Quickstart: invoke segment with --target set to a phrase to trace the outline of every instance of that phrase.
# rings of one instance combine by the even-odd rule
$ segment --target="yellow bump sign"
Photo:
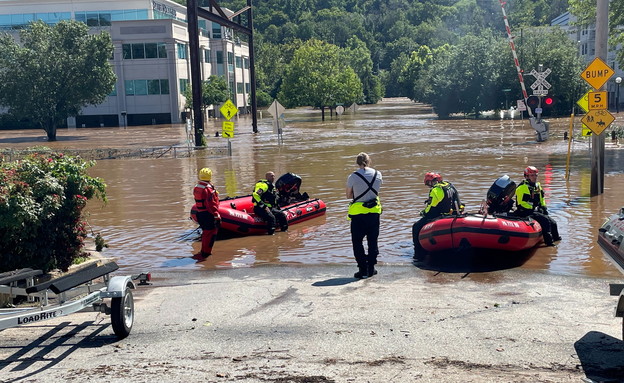
[[[580,75],[585,81],[595,89],[599,89],[612,77],[614,73],[613,69],[608,66],[603,60],[598,57],[596,57],[583,71]]]

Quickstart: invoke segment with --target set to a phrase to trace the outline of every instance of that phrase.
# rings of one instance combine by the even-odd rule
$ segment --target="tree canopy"
[[[49,141],[56,141],[56,128],[64,125],[67,117],[76,116],[84,106],[100,104],[113,91],[116,78],[109,61],[113,48],[110,34],[105,32],[90,34],[86,24],[74,21],[62,21],[53,26],[38,20],[20,32],[21,44],[15,41],[13,37],[6,33],[0,34],[0,105],[7,107],[10,114],[22,119],[29,119],[46,131]]]
[[[363,99],[362,84],[354,70],[346,64],[343,53],[337,46],[313,39],[308,41],[295,51],[293,59],[286,68],[284,79],[279,97],[287,107],[303,106],[332,107],[339,103],[349,105],[355,102],[359,102]]]
[[[211,105],[215,105],[224,102],[228,99],[229,95],[228,87],[225,78],[221,76],[212,75],[207,80],[202,81],[202,99],[201,104],[204,109]],[[190,86],[188,86],[184,93],[186,100],[185,106],[188,108],[192,108],[192,90]]]

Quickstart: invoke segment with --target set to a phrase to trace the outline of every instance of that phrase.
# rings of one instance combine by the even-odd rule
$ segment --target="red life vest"
[[[193,193],[195,201],[195,205],[198,212],[205,212],[207,211],[216,216],[218,215],[218,211],[219,201],[218,193],[214,187],[210,182],[202,181],[198,181],[197,185],[194,188]]]

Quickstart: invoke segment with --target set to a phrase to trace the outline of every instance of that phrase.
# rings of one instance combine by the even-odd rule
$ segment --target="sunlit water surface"
[[[551,120],[551,140],[537,144],[527,120],[438,120],[429,108],[403,100],[390,100],[377,105],[363,106],[355,113],[320,120],[320,111],[306,110],[287,111],[283,144],[272,131],[271,119],[260,119],[259,134],[251,134],[251,122],[247,117],[236,120],[236,136],[230,140],[233,156],[204,154],[183,158],[100,160],[90,173],[106,180],[109,203],[103,207],[98,201],[90,202],[88,219],[95,232],[101,232],[110,246],[104,254],[118,258],[120,266],[129,270],[245,267],[267,263],[320,264],[325,263],[353,263],[345,194],[346,177],[355,169],[355,156],[362,151],[370,153],[375,168],[383,173],[384,183],[381,192],[384,211],[382,215],[379,262],[384,263],[411,263],[412,257],[411,226],[418,216],[429,191],[422,182],[424,172],[437,171],[457,187],[469,212],[477,211],[489,187],[497,177],[508,173],[517,183],[521,181],[523,169],[529,164],[538,167],[551,214],[558,222],[563,241],[555,248],[538,248],[521,267],[567,274],[621,276],[596,246],[597,230],[606,218],[624,205],[624,165],[620,148],[607,141],[605,191],[603,195],[590,198],[590,139],[581,138],[572,142],[569,181],[565,179],[568,144],[562,137],[570,122],[566,119]],[[292,226],[287,233],[221,240],[216,243],[213,256],[201,264],[187,258],[199,249],[199,243],[193,241],[195,225],[188,217],[197,170],[202,167],[213,168],[213,180],[222,197],[249,194],[256,181],[271,169],[278,175],[288,172],[298,173],[303,179],[302,190],[327,202],[327,215]],[[227,147],[227,139],[210,137],[209,146]],[[185,139],[184,126],[175,128],[172,140]],[[166,141],[167,137],[159,137],[160,130],[154,129],[154,140]]]

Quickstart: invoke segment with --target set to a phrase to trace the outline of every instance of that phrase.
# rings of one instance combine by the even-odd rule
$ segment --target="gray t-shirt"
[[[358,175],[351,173],[347,180],[347,187],[353,189],[353,199],[361,195],[364,191],[368,189],[368,185]],[[362,174],[367,180],[370,183],[373,179],[375,172],[374,168],[367,167],[363,169],[359,169],[355,172]],[[373,187],[378,193],[382,184],[382,173],[378,171],[374,182],[373,183]],[[373,191],[369,190],[363,196],[359,198],[356,202],[363,202],[374,198],[377,196]]]

